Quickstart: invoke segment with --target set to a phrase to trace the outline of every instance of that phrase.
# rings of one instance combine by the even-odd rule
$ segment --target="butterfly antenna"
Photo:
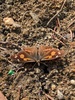
[[[49,66],[46,64],[47,63],[42,62],[41,63],[47,67]]]

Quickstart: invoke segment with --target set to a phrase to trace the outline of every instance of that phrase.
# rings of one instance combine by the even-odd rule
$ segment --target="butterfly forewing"
[[[43,49],[42,52],[40,52],[41,59],[43,62],[44,60],[52,60],[61,57],[63,55],[63,52],[60,50],[54,48],[52,48],[48,46]],[[41,51],[41,50],[40,50]]]
[[[20,52],[12,56],[12,59],[13,57],[15,61],[24,62],[35,62],[35,60],[28,56],[27,53],[23,52],[25,51],[20,51]]]
[[[37,60],[37,50],[36,46],[31,46],[33,47],[27,47],[23,48],[23,51],[31,58],[35,60]]]
[[[37,60],[37,48],[33,46],[34,47],[23,47],[23,50],[13,56],[14,60],[17,60],[21,62],[36,62]]]

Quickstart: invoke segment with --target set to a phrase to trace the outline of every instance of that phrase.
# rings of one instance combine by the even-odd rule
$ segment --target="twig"
[[[15,65],[13,63],[6,58],[0,58],[0,60],[3,60],[9,63],[10,64]]]
[[[1,47],[0,48],[1,50],[6,51],[7,51],[5,48]]]
[[[4,42],[0,41],[0,44],[6,44],[15,46],[19,48],[21,48],[21,46],[17,46],[19,45],[14,43],[8,42]]]
[[[45,93],[45,95],[48,99],[53,100],[54,100],[51,96]]]
[[[60,29],[57,29],[57,31],[54,30],[50,28],[50,29],[52,32],[60,37],[65,40],[65,39],[62,35],[58,34]],[[54,38],[64,45],[66,47],[65,43],[61,41],[61,40],[56,37],[54,37]]]
[[[62,35],[58,34],[59,33],[54,30],[50,28],[49,28],[53,33],[59,36],[63,39],[65,40],[65,39]]]
[[[61,41],[61,40],[56,37],[54,37],[54,38],[64,45],[66,47],[68,46],[66,45],[65,44],[65,43]]]
[[[57,13],[48,21],[46,26],[48,26],[53,19],[61,12],[65,4],[66,0],[64,0],[64,1],[59,11],[57,11]]]
[[[21,91],[21,87],[18,88],[17,96],[16,100],[20,100]]]
[[[70,28],[69,30],[71,38],[71,43],[73,40],[73,34]]]
[[[71,20],[68,24],[67,28],[69,28],[75,21],[75,17],[72,19]]]
[[[21,70],[18,74],[18,76],[16,72],[14,75],[15,78],[13,83],[12,86],[14,89],[15,85],[17,85],[20,78],[22,77],[23,73]],[[17,75],[17,76],[16,77],[16,75]]]

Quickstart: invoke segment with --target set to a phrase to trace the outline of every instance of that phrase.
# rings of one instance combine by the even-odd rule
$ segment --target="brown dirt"
[[[9,100],[63,100],[75,100],[75,0],[0,0],[0,89],[7,98]],[[65,51],[66,55],[60,59],[47,62],[43,62],[47,65],[42,64],[39,66],[36,64],[37,65],[33,65],[36,63],[27,63],[28,64],[17,63],[11,62],[10,56],[16,52],[20,51],[23,45],[28,46],[39,45],[37,44],[49,45],[53,47],[61,49]],[[16,24],[12,25],[6,25],[3,20],[5,17],[9,17],[13,19]],[[12,75],[8,74],[10,70],[14,70],[15,73]],[[61,10],[62,4],[63,8]],[[51,21],[49,19],[53,18]],[[63,1],[64,2],[64,6],[63,3]],[[55,16],[54,18],[52,17]]]

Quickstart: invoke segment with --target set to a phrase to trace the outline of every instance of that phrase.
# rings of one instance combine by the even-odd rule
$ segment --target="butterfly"
[[[16,60],[20,62],[26,62],[24,63],[31,62],[35,62],[39,65],[37,66],[40,66],[40,62],[43,61],[53,60],[59,58],[63,56],[64,52],[61,50],[48,46],[41,45],[37,47],[36,46],[28,47],[23,47],[23,50],[22,50],[16,54],[12,55],[12,57],[16,62]]]

